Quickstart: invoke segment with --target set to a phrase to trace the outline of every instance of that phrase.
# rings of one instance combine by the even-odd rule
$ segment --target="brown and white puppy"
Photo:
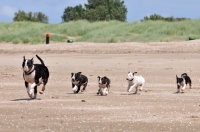
[[[100,76],[96,77],[98,78],[98,83],[99,89],[97,93],[99,95],[104,96],[108,95],[110,87],[110,83],[111,83],[110,79],[105,76],[104,77]]]

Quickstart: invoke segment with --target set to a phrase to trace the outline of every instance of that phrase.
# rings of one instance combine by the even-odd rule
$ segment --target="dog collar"
[[[27,72],[25,72],[26,75],[30,75],[35,69],[35,66],[32,71],[30,70]]]
[[[133,81],[134,78],[130,80],[128,81]]]

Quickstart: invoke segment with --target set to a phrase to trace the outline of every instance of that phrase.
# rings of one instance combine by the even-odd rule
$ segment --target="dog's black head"
[[[188,76],[187,73],[183,73],[182,75],[181,73],[181,77],[185,77]]]
[[[81,74],[81,72],[77,72],[79,73],[71,73],[71,78],[72,82],[77,81],[78,81],[79,78]]]
[[[22,67],[23,71],[27,73],[32,69],[34,61],[33,58],[29,60],[30,59],[25,59],[25,56],[23,57],[24,59],[23,60]]]
[[[108,84],[109,82],[108,81],[109,79],[105,76],[103,77],[99,76],[97,77],[98,79],[98,83],[101,84]]]
[[[178,88],[180,88],[181,84],[184,82],[184,78],[179,78],[176,74],[177,87]]]

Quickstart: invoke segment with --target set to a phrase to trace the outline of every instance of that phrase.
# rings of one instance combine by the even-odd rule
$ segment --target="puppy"
[[[145,81],[145,79],[141,76],[134,75],[138,72],[135,72],[131,73],[133,72],[128,72],[128,74],[126,78],[126,79],[128,82],[128,86],[127,91],[130,92],[131,92],[134,87],[136,89],[134,93],[135,94],[137,94],[138,90],[139,86],[141,88],[139,90],[142,91]]]
[[[176,75],[177,89],[177,93],[181,92],[180,91],[180,88],[182,93],[183,93],[187,85],[188,82],[191,89],[191,87],[192,83],[190,77],[186,75],[188,74],[187,73],[183,73],[181,76],[181,78],[180,78]]]
[[[35,99],[37,96],[37,86],[40,86],[40,84],[43,84],[42,91],[41,89],[40,94],[43,94],[45,89],[45,85],[47,84],[49,76],[49,71],[47,67],[45,65],[42,59],[37,55],[35,56],[40,60],[41,64],[34,64],[34,62],[33,58],[31,59],[25,59],[25,55],[24,57],[22,65],[23,73],[23,77],[25,81],[25,86],[27,90],[28,96],[33,99]],[[30,90],[29,88],[29,84],[31,84],[30,86]]]
[[[187,74],[188,73],[184,73],[180,76],[185,79],[186,87],[188,83],[189,85],[191,90],[192,82],[190,78]]]
[[[105,76],[104,77],[98,76],[97,79],[98,77],[98,81],[99,89],[97,93],[98,95],[101,94],[99,95],[104,96],[108,95],[110,87],[110,83],[111,83],[110,79]]]
[[[71,73],[72,88],[72,89],[74,93],[78,93],[80,90],[80,87],[83,86],[83,89],[80,91],[82,92],[85,90],[88,83],[88,78],[84,75],[80,74],[82,73],[80,72],[76,73]]]

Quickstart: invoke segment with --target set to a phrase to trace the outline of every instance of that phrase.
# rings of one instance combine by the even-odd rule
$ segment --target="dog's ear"
[[[77,72],[78,76],[80,76],[82,72],[78,72],[78,74]]]
[[[23,56],[24,62],[25,60],[25,56]]]
[[[34,63],[34,57],[31,59],[32,63]]]
[[[96,77],[99,78],[100,78],[100,76]]]
[[[177,80],[178,78],[178,76],[176,75]]]
[[[134,72],[135,75],[137,72]]]
[[[71,76],[73,76],[73,73],[71,73]]]
[[[107,76],[104,76],[105,79],[108,79]]]

